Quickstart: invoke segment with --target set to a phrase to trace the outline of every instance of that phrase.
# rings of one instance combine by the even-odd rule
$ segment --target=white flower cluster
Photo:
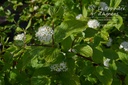
[[[13,40],[17,40],[24,41],[25,39],[25,34],[23,33],[19,34],[13,38],[15,39]]]
[[[95,20],[89,20],[87,24],[88,26],[88,27],[96,29],[96,28],[100,26],[99,22],[98,21],[94,19]]]
[[[68,70],[67,65],[65,62],[63,62],[59,64],[54,64],[50,67],[51,71],[62,72],[60,71],[65,72]]]
[[[53,31],[51,27],[47,26],[42,26],[44,27],[40,27],[36,33],[35,35],[41,43],[42,42],[45,41],[43,42],[48,42],[52,39]]]
[[[122,48],[126,51],[128,51],[128,42],[125,41],[121,43],[119,48],[122,49]]]
[[[34,6],[33,9],[36,10],[40,7],[37,6]]]
[[[100,2],[100,5],[99,6],[102,11],[106,11],[108,9],[108,5],[104,2]]]
[[[109,37],[109,40],[106,45],[109,47],[112,45],[112,40],[113,42],[112,38]]]
[[[105,59],[103,63],[105,65],[103,66],[109,67],[109,65],[110,59],[108,58],[106,59]]]
[[[78,14],[76,17],[77,21],[78,20],[82,17],[82,14]]]

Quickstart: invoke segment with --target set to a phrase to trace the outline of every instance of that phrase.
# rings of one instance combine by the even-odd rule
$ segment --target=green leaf
[[[112,7],[117,8],[121,2],[123,0],[110,0],[110,7]]]
[[[103,52],[105,57],[111,59],[115,60],[116,59],[118,58],[118,55],[114,50],[110,49],[104,49]]]
[[[112,19],[115,23],[115,25],[114,25],[119,31],[123,23],[123,18],[119,15],[115,15],[115,17],[114,15]]]
[[[31,61],[34,57],[39,56],[40,52],[41,53],[43,49],[43,47],[31,47],[25,51],[24,52],[22,55],[21,59],[22,60],[18,61],[17,68],[22,69],[20,68],[24,68],[29,64],[30,64]]]
[[[109,35],[107,31],[103,30],[101,32],[101,38],[105,39],[103,40],[108,40]]]
[[[86,57],[91,57],[93,54],[93,50],[90,46],[85,44],[80,44],[82,45],[78,45],[74,48],[76,52]]]
[[[127,54],[123,52],[117,52],[120,60],[121,60],[126,64],[128,65],[128,54]]]
[[[16,32],[23,32],[23,29],[19,27],[17,27],[16,30]]]
[[[94,29],[87,28],[85,31],[85,37],[94,37],[95,35],[98,31]]]
[[[123,18],[119,15],[115,15],[111,18],[113,19],[109,21],[108,22],[105,26],[104,24],[104,28],[103,26],[104,30],[108,31],[109,30],[113,29],[113,27],[117,28],[119,31],[120,29],[123,24]]]
[[[28,24],[25,29],[27,30],[31,25],[32,21],[32,18],[30,18]]]
[[[81,74],[79,75],[87,75],[85,76],[92,74],[94,71],[94,67],[89,65],[89,64],[83,68]]]
[[[84,13],[82,13],[85,18],[86,18],[88,13],[87,12],[87,8],[86,10],[85,6],[83,6],[82,12]]]
[[[28,43],[31,41],[32,37],[32,35],[28,34],[26,36],[25,42]]]
[[[60,42],[65,39],[69,36],[73,34],[76,34],[81,32],[85,30],[85,24],[87,24],[83,21],[73,20],[69,20],[62,22],[60,26],[58,26],[55,30],[55,36],[54,34],[55,40],[56,42]]]
[[[24,4],[21,2],[17,3],[15,2],[14,6],[13,4],[13,8],[16,12],[16,10],[18,6],[22,6]]]
[[[59,78],[61,79],[63,85],[80,85],[80,83],[78,83],[79,81],[78,77],[75,75],[71,74],[67,72],[63,73],[62,72]]]
[[[12,72],[11,70],[9,79],[12,84],[14,84],[16,81],[17,74],[13,71]]]
[[[97,68],[96,66],[96,70],[95,74],[97,78],[98,78],[100,82],[102,82],[103,85],[111,85],[113,80],[112,74],[110,70],[108,69],[106,69],[102,67],[98,66]]]
[[[55,48],[48,48],[50,47],[44,49],[42,55],[43,53],[42,58],[44,58],[44,60],[48,63],[55,62],[57,58],[58,56],[59,58],[60,50]]]
[[[71,47],[72,43],[72,41],[71,37],[68,37],[61,42],[61,47],[64,51],[68,51]]]
[[[94,62],[98,63],[102,63],[103,61],[103,52],[97,48],[93,48],[93,54],[92,58],[94,61]]]
[[[113,80],[112,85],[122,85],[122,81],[121,80],[117,78],[113,78]]]
[[[128,70],[128,65],[125,64],[121,62],[116,62],[117,68],[119,72],[121,72],[125,74],[127,74]]]
[[[51,85],[50,80],[47,76],[35,76],[33,77],[32,77],[31,81],[31,85]]]
[[[43,67],[36,69],[34,72],[33,77],[36,76],[45,76],[43,75],[47,76],[45,75],[51,75],[52,73],[50,69],[50,67]]]

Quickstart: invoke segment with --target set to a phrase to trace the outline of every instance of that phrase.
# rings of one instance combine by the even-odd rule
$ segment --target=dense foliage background
[[[0,7],[0,85],[128,85],[128,23],[128,0],[66,0],[4,0],[6,1],[1,0]],[[90,25],[88,21],[94,19],[93,23],[90,21]],[[110,8],[109,10],[103,7],[106,6]],[[102,6],[101,3],[107,3]],[[46,30],[40,30],[46,28]]]

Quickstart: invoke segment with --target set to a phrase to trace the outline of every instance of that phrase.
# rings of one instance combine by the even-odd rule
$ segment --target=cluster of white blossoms
[[[112,45],[112,41],[113,41],[111,37],[109,37],[109,40],[106,45],[109,47]]]
[[[18,40],[23,41],[25,40],[25,35],[26,34],[22,33],[17,35],[14,37],[14,40]]]
[[[76,17],[77,21],[78,20],[82,17],[82,14],[78,14]]]
[[[67,64],[64,62],[62,62],[58,64],[54,64],[50,67],[51,71],[62,72],[66,72],[68,69]]]
[[[105,65],[103,66],[109,67],[109,65],[110,59],[108,58],[106,59],[105,59],[103,63]]]
[[[34,6],[33,9],[36,10],[40,7],[37,6]]]
[[[121,43],[119,48],[122,49],[122,48],[126,51],[128,51],[128,42],[125,41]]]
[[[44,27],[40,27],[36,33],[35,35],[38,39],[40,42],[48,42],[52,39],[53,31],[51,27],[47,26],[42,26]]]
[[[108,5],[104,2],[100,2],[100,5],[99,6],[102,11],[106,11],[108,9]]]
[[[93,19],[95,20],[89,20],[87,24],[88,26],[88,27],[96,29],[96,28],[100,26],[100,24],[97,20]]]

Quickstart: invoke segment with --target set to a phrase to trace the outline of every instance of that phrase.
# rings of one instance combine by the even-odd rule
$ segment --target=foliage
[[[127,17],[128,11],[126,8],[128,3],[124,3],[123,0],[61,0],[6,0],[0,7],[0,85],[128,85],[128,48],[127,41],[128,37],[127,22],[128,24]],[[88,25],[88,21],[93,19],[98,20],[100,24],[100,27],[90,28]],[[45,26],[50,26],[46,33],[40,32],[37,39],[36,33],[37,33],[39,28]],[[108,10],[104,10],[99,8],[100,2],[105,2],[110,9]],[[121,49],[120,47],[122,42],[126,42]],[[55,31],[51,36],[49,30]],[[49,37],[46,43],[45,37]],[[109,38],[113,39],[109,43]],[[103,19],[105,21],[101,21],[101,17]],[[42,38],[45,41],[41,41]],[[111,61],[106,61],[108,59]],[[19,35],[22,34],[22,37]]]

